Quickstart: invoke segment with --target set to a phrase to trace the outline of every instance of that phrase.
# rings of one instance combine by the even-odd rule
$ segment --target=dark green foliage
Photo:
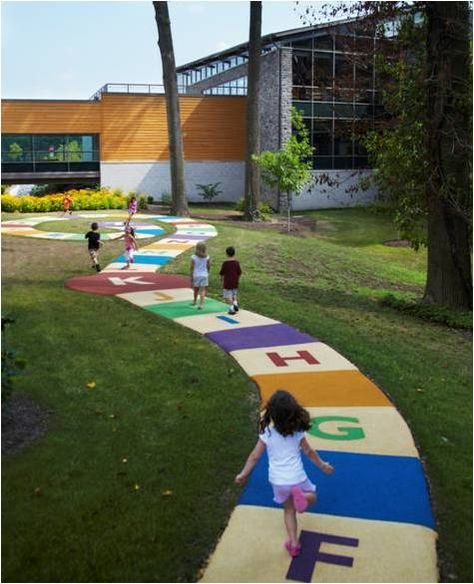
[[[381,305],[393,308],[396,310],[411,316],[434,322],[454,328],[465,329],[472,330],[472,312],[459,310],[444,306],[439,306],[398,298],[391,294],[389,294],[380,300]]]
[[[6,330],[9,325],[14,323],[15,319],[9,316],[1,317],[2,346],[1,357],[1,374],[2,378],[1,383],[1,400],[2,404],[9,399],[13,389],[14,380],[18,373],[25,368],[26,362],[24,359],[18,356],[15,350],[10,347],[6,339]]]
[[[222,194],[223,191],[219,189],[220,182],[213,183],[202,185],[204,184],[196,184],[196,186],[199,190],[199,195],[206,201],[212,201],[216,197]]]

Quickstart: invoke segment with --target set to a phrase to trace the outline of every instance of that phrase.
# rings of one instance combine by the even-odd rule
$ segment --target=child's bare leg
[[[284,503],[284,519],[285,525],[290,541],[293,546],[298,546],[297,529],[297,523],[296,512],[294,507],[292,498],[290,496]]]
[[[309,506],[313,505],[316,501],[317,497],[316,493],[312,492],[304,492],[304,496],[305,496],[308,502],[308,506]]]
[[[196,305],[199,289],[198,287],[193,287],[193,305]]]
[[[206,289],[205,287],[201,287],[199,290],[200,300],[200,307],[202,307],[204,303],[206,294]]]

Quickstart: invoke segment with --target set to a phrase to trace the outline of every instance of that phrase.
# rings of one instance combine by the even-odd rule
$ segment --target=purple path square
[[[209,238],[210,236],[195,235],[177,234],[172,234],[168,239],[176,240],[179,241],[179,240],[202,241]]]
[[[247,349],[316,342],[318,340],[285,324],[284,323],[257,326],[207,333],[207,337],[227,352],[243,349]]]

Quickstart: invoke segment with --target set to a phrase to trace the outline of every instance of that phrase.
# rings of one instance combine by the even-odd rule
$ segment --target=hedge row
[[[146,198],[133,193],[125,194],[119,189],[114,190],[106,189],[94,190],[82,189],[67,191],[73,200],[72,211],[83,210],[116,209],[123,209],[127,208],[129,199],[132,195],[136,196],[139,203],[139,208],[142,209],[146,208]],[[27,196],[18,197],[6,194],[1,196],[1,207],[3,212],[13,212],[28,213],[43,212],[62,211],[63,207],[62,201],[66,193],[60,193],[41,197]]]

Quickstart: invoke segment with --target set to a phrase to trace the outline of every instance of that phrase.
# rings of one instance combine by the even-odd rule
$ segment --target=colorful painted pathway
[[[201,241],[218,235],[214,226],[179,217],[140,215],[135,220],[153,219],[176,226],[176,233],[140,249],[134,266],[125,272],[123,258],[119,257],[100,274],[70,279],[66,284],[69,288],[92,293],[116,295],[134,304],[199,332],[231,355],[258,386],[263,403],[278,387],[290,391],[310,412],[313,424],[308,440],[335,468],[334,474],[326,477],[308,461],[306,468],[309,477],[318,486],[319,500],[316,506],[299,518],[303,548],[301,555],[292,560],[282,546],[285,536],[282,512],[273,501],[267,478],[267,461],[264,457],[256,467],[204,572],[202,582],[282,582],[289,580],[304,582],[437,582],[436,533],[424,472],[408,426],[384,393],[347,360],[321,341],[273,319],[245,310],[232,317],[227,315],[225,303],[208,298],[202,312],[189,305],[192,294],[187,277],[156,274],[160,267]],[[27,236],[48,237],[34,229],[35,225],[52,217],[40,217],[1,224],[5,233]],[[141,226],[143,236],[157,235],[160,228]],[[54,239],[83,239],[69,234],[50,233]]]

